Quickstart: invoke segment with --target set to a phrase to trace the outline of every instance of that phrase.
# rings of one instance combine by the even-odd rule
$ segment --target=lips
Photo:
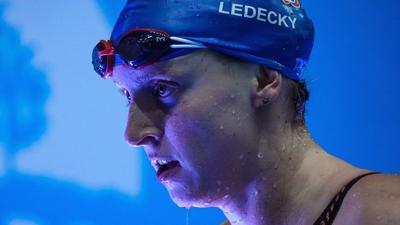
[[[167,163],[162,165],[158,164],[157,176],[159,176],[166,171],[171,169],[177,166],[179,166],[179,162],[175,160],[168,162]]]
[[[179,161],[175,160],[169,161],[161,160],[159,161],[155,161],[155,163],[157,170],[157,177],[161,180],[163,180],[167,178],[167,176],[169,176],[173,174],[172,172],[177,170],[176,169],[181,167]]]

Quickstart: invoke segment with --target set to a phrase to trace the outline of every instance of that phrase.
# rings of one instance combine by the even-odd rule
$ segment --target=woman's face
[[[257,71],[258,66],[242,63],[247,74],[235,74],[237,63],[231,65],[219,55],[208,50],[198,50],[190,54],[148,66],[143,69],[136,70],[124,65],[119,65],[114,68],[113,79],[116,84],[131,100],[125,135],[129,144],[136,147],[143,146],[148,157],[159,174],[158,178],[166,186],[172,199],[180,206],[189,206],[204,207],[218,204],[224,197],[244,188],[245,184],[253,177],[255,167],[253,158],[259,157],[254,151],[258,145],[257,140],[258,135],[254,112],[251,102],[251,78]],[[160,167],[161,160],[176,162]]]

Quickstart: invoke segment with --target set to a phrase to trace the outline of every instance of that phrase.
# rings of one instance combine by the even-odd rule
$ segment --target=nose
[[[132,135],[130,134],[133,132],[125,132],[125,139],[128,144],[133,147],[138,147],[148,145],[155,145],[159,142],[160,138],[159,137],[160,135],[155,130],[153,131],[150,129],[145,129],[144,132],[140,133],[138,136]]]
[[[149,118],[150,115],[145,113],[136,105],[132,105],[129,111],[128,120],[125,131],[125,139],[128,144],[133,147],[138,147],[148,145],[156,145],[160,140],[163,134],[163,132],[154,124],[154,120],[159,120],[155,118]]]

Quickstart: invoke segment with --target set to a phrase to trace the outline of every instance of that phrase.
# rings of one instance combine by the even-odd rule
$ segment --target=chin
[[[174,203],[180,207],[186,207],[184,208],[194,207],[198,207],[198,204],[195,204],[199,201],[198,200],[193,194],[193,192],[185,188],[179,188],[173,187],[175,188],[167,187],[170,197]]]
[[[188,207],[204,208],[211,207],[212,198],[209,197],[193,191],[189,188],[180,184],[172,183],[166,185],[167,189],[172,200],[177,206],[181,207],[190,208]]]
[[[172,201],[178,206],[187,208],[191,207],[202,208],[215,207],[217,203],[224,195],[224,189],[216,185],[215,182],[210,182],[210,178],[204,179],[200,179],[205,176],[198,175],[195,171],[191,171],[190,176],[178,176],[163,183],[167,190]]]
[[[183,199],[179,197],[173,196],[171,196],[171,198],[175,204],[179,207],[184,208],[188,208],[192,207],[199,208],[203,208],[214,207],[209,203],[207,203],[207,202],[203,200],[193,199]]]

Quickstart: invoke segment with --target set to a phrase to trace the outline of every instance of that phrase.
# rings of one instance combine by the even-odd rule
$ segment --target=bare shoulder
[[[347,224],[353,224],[355,225],[360,224],[367,225],[400,224],[400,176],[391,174],[376,174],[367,176],[358,181],[348,192],[335,221],[334,225]]]

